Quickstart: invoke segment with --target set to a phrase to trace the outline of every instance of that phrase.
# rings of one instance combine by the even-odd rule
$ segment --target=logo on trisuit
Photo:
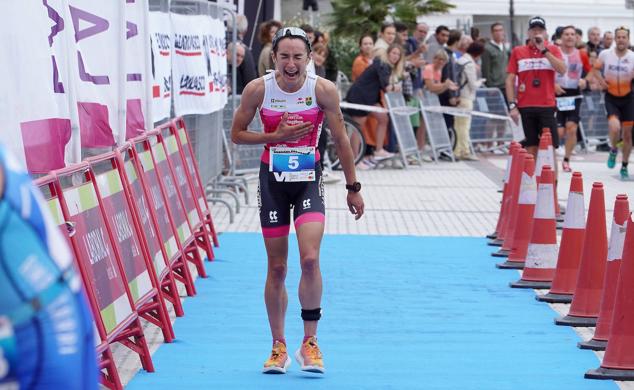
[[[306,105],[308,106],[312,105],[312,97],[307,97],[305,100]]]
[[[302,205],[303,205],[303,209],[305,210],[311,207],[311,200],[309,199],[304,199]]]
[[[270,211],[269,214],[270,223],[276,223],[278,222],[277,211]]]

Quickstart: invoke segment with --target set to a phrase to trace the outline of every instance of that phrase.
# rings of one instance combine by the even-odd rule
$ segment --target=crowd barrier
[[[173,305],[177,316],[184,315],[175,281],[182,282],[189,296],[196,294],[188,262],[194,263],[200,277],[207,276],[199,249],[206,251],[209,260],[213,259],[212,241],[215,231],[198,172],[197,164],[190,151],[186,128],[181,117],[155,130],[137,138],[115,150],[53,172],[37,180],[36,184],[42,191],[55,220],[73,250],[94,317],[94,323],[99,339],[95,346],[100,360],[101,384],[110,389],[121,389],[122,385],[112,354],[112,344],[120,343],[138,355],[145,370],[152,373],[154,368],[140,318],[144,319],[161,329],[165,342],[170,342],[175,338],[165,303],[166,300]]]
[[[224,131],[223,138],[226,145],[225,149],[227,161],[229,166],[229,175],[255,174],[259,171],[262,151],[262,145],[239,145],[231,142],[231,129],[233,121],[234,109],[234,105],[231,101],[225,107],[223,111],[223,127]],[[263,126],[258,111],[247,128],[251,131],[258,132],[263,132]],[[239,106],[241,98],[240,94],[231,98],[235,104],[235,107]]]
[[[538,301],[571,305],[566,315],[555,319],[555,325],[578,327],[596,327],[590,340],[577,343],[580,349],[605,350],[600,367],[585,372],[585,378],[634,381],[634,292],[630,283],[634,277],[634,227],[627,195],[619,193],[614,202],[612,224],[608,241],[604,187],[600,182],[593,183],[586,220],[584,209],[582,176],[580,172],[573,173],[563,227],[563,234],[558,246],[555,234],[557,204],[550,165],[543,165],[541,175],[532,171],[533,158],[526,158],[526,151],[514,143],[507,167],[510,176],[506,182],[495,236],[510,250],[508,257],[523,268],[522,278],[510,287],[550,288],[549,292],[535,297]],[[550,137],[543,137],[542,142],[551,143]]]

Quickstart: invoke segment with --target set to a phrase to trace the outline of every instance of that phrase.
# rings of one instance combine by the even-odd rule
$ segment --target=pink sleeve
[[[423,75],[423,79],[427,79],[434,80],[433,64],[429,64],[424,67]]]

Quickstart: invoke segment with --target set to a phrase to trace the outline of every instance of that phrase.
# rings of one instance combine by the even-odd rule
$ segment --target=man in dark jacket
[[[505,46],[505,33],[503,24],[499,22],[491,24],[491,39],[485,45],[485,51],[482,55],[481,60],[481,65],[482,77],[486,79],[485,85],[490,88],[499,88],[502,92],[503,96],[506,96],[505,89],[506,71],[510,52]]]

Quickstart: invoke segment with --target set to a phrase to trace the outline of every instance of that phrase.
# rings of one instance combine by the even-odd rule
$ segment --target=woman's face
[[[435,57],[433,60],[433,65],[436,70],[441,69],[443,68],[446,63],[446,59],[445,61],[444,59],[439,57]]]
[[[361,53],[366,56],[370,56],[373,50],[374,46],[374,45],[373,41],[371,37],[364,37],[361,42],[360,49]]]
[[[270,27],[269,33],[271,41],[272,41],[274,37],[278,30],[278,27],[274,25]]]
[[[400,49],[395,47],[388,53],[388,61],[389,61],[391,65],[396,65],[400,59],[401,55],[401,51]]]
[[[319,52],[315,51],[312,55],[312,58],[314,62],[315,66],[321,66],[324,64],[326,57],[325,53],[323,52]]]

